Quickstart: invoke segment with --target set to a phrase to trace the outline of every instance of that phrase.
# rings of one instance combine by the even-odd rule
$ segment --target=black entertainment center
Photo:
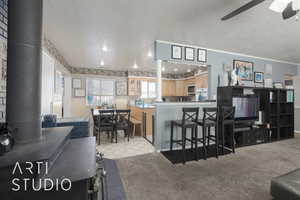
[[[218,106],[233,106],[236,108],[235,121],[235,129],[230,131],[234,131],[234,135],[235,146],[238,147],[270,142],[292,138],[294,137],[294,90],[290,89],[264,88],[260,88],[236,86],[229,86],[227,87],[218,87],[217,102]],[[226,140],[227,144],[231,142]]]

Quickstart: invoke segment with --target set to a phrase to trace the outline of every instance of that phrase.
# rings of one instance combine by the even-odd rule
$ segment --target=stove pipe
[[[6,120],[9,126],[16,129],[13,135],[17,143],[24,143],[37,141],[41,139],[41,65],[42,43],[42,28],[43,6],[43,0],[10,0],[8,4],[8,43],[7,74],[7,91]]]

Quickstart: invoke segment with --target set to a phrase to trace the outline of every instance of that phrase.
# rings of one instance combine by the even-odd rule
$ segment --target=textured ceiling
[[[256,7],[228,21],[221,21],[220,18],[247,2],[247,0],[118,0],[44,0],[44,33],[55,45],[71,66],[80,67],[99,67],[102,59],[106,62],[104,68],[115,70],[130,70],[136,61],[140,70],[155,70],[153,59],[147,56],[148,51],[153,51],[153,44],[155,40],[164,40],[201,46],[211,48],[292,62],[300,63],[300,21],[296,21],[295,18],[284,21],[279,13],[271,12],[268,7],[272,1],[268,0]],[[108,48],[108,52],[101,51],[104,43]]]

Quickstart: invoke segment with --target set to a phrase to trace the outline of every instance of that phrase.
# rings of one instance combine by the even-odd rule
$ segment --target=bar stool
[[[192,134],[192,138],[197,132],[197,128],[198,124],[197,124],[199,112],[199,108],[183,108],[182,110],[183,114],[182,116],[182,120],[172,120],[171,123],[171,131],[170,146],[170,150],[173,151],[173,142],[182,146],[183,164],[185,164],[186,160],[186,139],[187,141],[186,132],[187,129],[191,129]],[[179,140],[174,140],[173,137],[173,132],[174,126],[176,127],[180,127],[181,129],[181,139]],[[192,149],[193,147],[193,141],[192,143]],[[196,150],[196,155],[197,153],[197,148]]]
[[[222,140],[222,153],[224,156],[225,138],[224,136],[225,132],[225,126],[231,126],[231,129],[229,129],[230,135],[229,142],[230,140],[232,153],[235,153],[235,144],[234,140],[235,130],[235,107],[229,106],[222,106],[219,108],[220,112],[220,117],[219,121],[220,125],[220,129]]]
[[[204,148],[205,150],[204,159],[206,159],[207,150],[206,147],[206,140],[208,148],[210,145],[210,141],[216,142],[215,143],[215,157],[218,158],[219,152],[219,146],[218,127],[218,121],[219,115],[218,108],[214,107],[209,107],[207,108],[203,108],[203,116],[202,121],[200,121],[199,120],[198,125],[202,127],[202,129],[203,139],[196,138],[198,141],[203,142]],[[213,126],[215,129],[215,134],[213,135],[212,136],[211,129]]]

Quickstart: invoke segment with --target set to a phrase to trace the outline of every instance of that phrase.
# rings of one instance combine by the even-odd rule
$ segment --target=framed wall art
[[[190,47],[185,47],[185,60],[190,61],[194,61],[195,59],[195,49]]]
[[[116,81],[116,95],[119,96],[126,96],[127,94],[127,81],[123,81],[120,80]]]
[[[254,72],[254,82],[257,83],[264,83],[264,73],[262,72]]]
[[[182,47],[177,45],[172,45],[171,48],[171,58],[174,59],[182,59]]]
[[[239,78],[243,81],[253,81],[253,75],[254,63],[252,62],[237,60],[233,60],[233,66],[235,71],[236,69],[236,72]]]
[[[203,49],[197,49],[197,61],[200,62],[207,62],[207,50]]]

